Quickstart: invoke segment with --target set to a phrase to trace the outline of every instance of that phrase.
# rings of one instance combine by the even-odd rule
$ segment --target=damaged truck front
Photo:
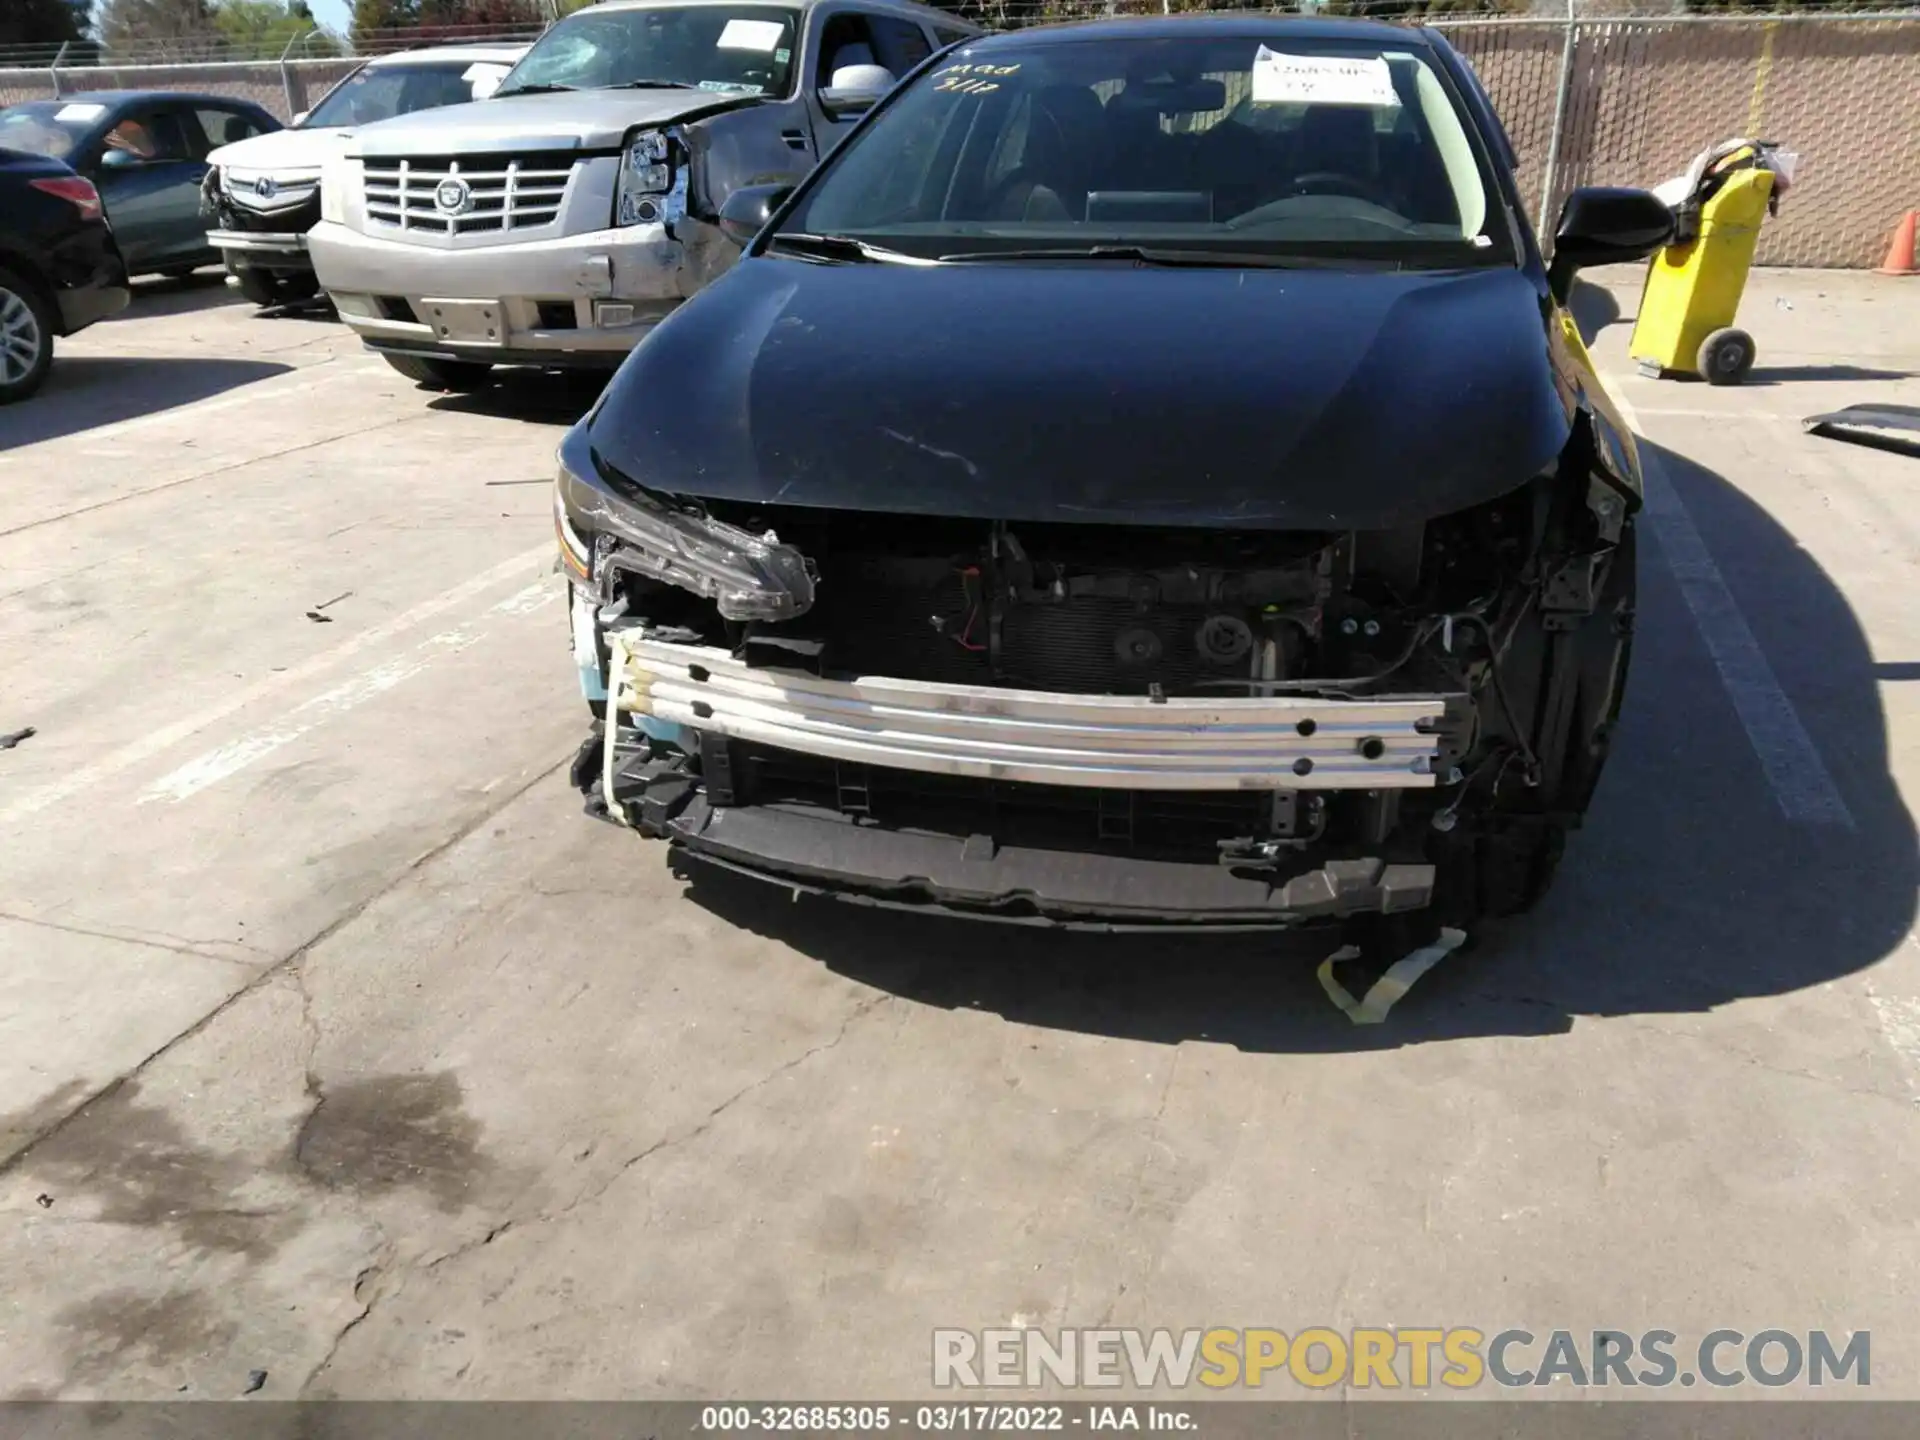
[[[736,271],[656,332],[562,446],[555,521],[573,592],[574,655],[598,722],[575,770],[591,809],[669,842],[687,859],[867,902],[1093,927],[1266,927],[1411,912],[1452,924],[1525,908],[1541,894],[1595,787],[1621,703],[1633,618],[1638,463],[1561,304],[1575,265],[1647,252],[1667,233],[1663,207],[1638,192],[1583,191],[1568,203],[1551,272],[1521,223],[1503,142],[1471,75],[1438,37],[1362,24],[1240,18],[1031,31],[969,43],[908,83],[777,213]],[[1011,127],[1062,137],[1003,165]]]
[[[495,365],[613,367],[661,319],[732,264],[739,250],[715,225],[719,206],[740,185],[796,181],[904,73],[938,47],[976,32],[968,23],[903,0],[812,0],[765,4],[718,0],[613,0],[576,13],[547,30],[488,100],[410,114],[361,128],[321,177],[321,221],[306,237],[314,271],[345,322],[404,375],[434,388],[459,389],[482,383]]]

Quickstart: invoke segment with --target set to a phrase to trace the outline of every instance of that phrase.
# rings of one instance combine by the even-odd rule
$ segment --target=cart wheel
[[[1727,385],[1740,383],[1751,369],[1756,355],[1756,344],[1746,332],[1731,327],[1711,332],[1702,343],[1697,354],[1697,371],[1711,385]]]

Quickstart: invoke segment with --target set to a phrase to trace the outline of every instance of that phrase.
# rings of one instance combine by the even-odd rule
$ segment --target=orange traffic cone
[[[1895,276],[1910,276],[1920,272],[1916,270],[1916,222],[1920,215],[1913,211],[1908,211],[1897,227],[1885,261],[1876,273]]]

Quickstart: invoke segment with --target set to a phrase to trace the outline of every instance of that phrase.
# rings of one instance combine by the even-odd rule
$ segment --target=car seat
[[[1297,187],[1314,188],[1310,182],[1327,183],[1344,180],[1356,188],[1344,193],[1372,192],[1368,199],[1379,194],[1378,152],[1373,110],[1355,106],[1315,105],[1308,108],[1296,132],[1294,182]]]

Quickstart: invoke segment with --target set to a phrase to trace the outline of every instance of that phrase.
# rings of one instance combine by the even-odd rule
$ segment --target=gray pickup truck
[[[791,3],[740,3],[736,0],[613,0],[578,12],[549,29],[486,101],[402,116],[361,130],[322,175],[322,220],[307,236],[315,272],[346,323],[403,374],[432,388],[463,389],[482,383],[495,365],[614,366],[652,326],[732,264],[739,250],[717,225],[720,206],[740,186],[797,182],[898,79],[933,52],[980,32],[958,17],[904,0],[795,0]]]

